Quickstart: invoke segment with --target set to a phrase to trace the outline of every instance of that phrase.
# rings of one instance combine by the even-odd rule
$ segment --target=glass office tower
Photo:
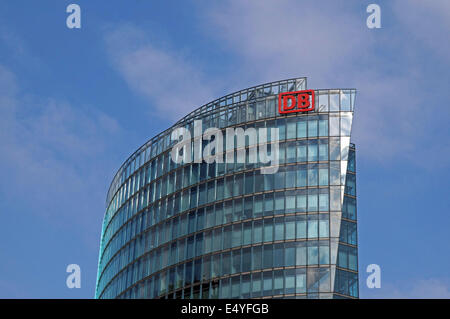
[[[306,90],[306,78],[297,78],[264,84],[230,94],[204,105],[183,118],[172,127],[148,141],[125,162],[116,174],[108,192],[100,246],[96,298],[358,298],[358,279],[355,168],[355,146],[350,141],[350,137],[356,91],[352,89],[314,89],[315,109],[307,112],[279,114],[278,97],[279,93]],[[171,149],[178,141],[171,138],[173,128],[182,127],[194,132],[194,120],[201,120],[203,130],[214,127],[224,131],[228,127],[255,128],[278,128],[278,136],[268,134],[267,145],[279,145],[279,162],[276,173],[263,175],[261,167],[271,164],[251,163],[247,158],[253,143],[248,138],[245,144],[245,160],[231,163],[205,162],[175,163],[171,158]]]

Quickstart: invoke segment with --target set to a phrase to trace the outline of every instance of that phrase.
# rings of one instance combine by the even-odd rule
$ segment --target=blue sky
[[[142,144],[191,110],[215,98],[245,87],[291,77],[307,76],[309,88],[355,87],[358,91],[352,140],[357,144],[360,292],[362,298],[383,297],[450,297],[449,200],[450,115],[448,86],[450,77],[450,2],[446,1],[330,1],[143,1],[16,1],[0,2],[0,276],[0,298],[92,298],[94,294],[100,234],[106,192],[115,172],[124,160]],[[78,30],[66,28],[66,6],[72,2],[81,5],[82,28]],[[380,265],[382,272],[382,289],[366,289],[366,266],[373,263]],[[66,265],[79,263],[82,273],[81,289],[66,288]],[[381,6],[382,29],[368,29],[366,7],[373,2]]]

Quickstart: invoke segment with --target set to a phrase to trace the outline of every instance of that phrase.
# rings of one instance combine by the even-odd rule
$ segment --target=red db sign
[[[278,105],[279,113],[282,114],[300,112],[305,112],[314,110],[315,96],[314,90],[304,90],[300,91],[280,93],[278,99]]]

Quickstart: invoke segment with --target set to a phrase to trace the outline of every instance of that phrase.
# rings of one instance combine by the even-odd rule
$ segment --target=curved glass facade
[[[108,192],[101,239],[96,292],[96,298],[254,298],[267,297],[298,298],[358,298],[358,280],[356,216],[355,147],[350,141],[355,95],[355,89],[315,90],[315,110],[306,113],[278,114],[278,93],[306,90],[306,78],[298,78],[261,85],[233,93],[202,106],[145,144],[124,163],[117,173]],[[254,143],[249,138],[243,147],[246,159],[232,163],[175,163],[171,158],[171,149],[179,141],[170,139],[174,127],[184,127],[193,132],[195,120],[201,120],[203,130],[214,127],[224,130],[231,127],[247,129],[278,128],[278,135],[267,135],[267,145],[279,144],[279,158],[276,174],[263,174],[260,168],[268,164],[249,162],[248,157]]]

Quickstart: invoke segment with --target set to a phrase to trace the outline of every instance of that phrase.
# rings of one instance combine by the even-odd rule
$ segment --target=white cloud
[[[16,79],[14,74],[7,69],[1,65],[0,66],[0,97],[7,98],[9,98],[15,95],[17,91]],[[2,106],[5,107],[3,103],[2,102]]]
[[[430,50],[419,43],[411,48],[404,31],[385,22],[383,31],[369,30],[365,24],[367,16],[364,5],[359,10],[347,3],[337,2],[303,2],[284,0],[280,1],[229,1],[207,7],[208,23],[212,24],[211,33],[220,41],[224,41],[241,62],[235,68],[240,71],[236,77],[252,83],[257,83],[297,76],[308,76],[308,87],[320,88],[335,87],[354,87],[358,88],[353,137],[362,156],[384,162],[389,158],[401,158],[414,161],[419,165],[423,165],[424,154],[419,151],[427,148],[434,149],[430,144],[430,128],[434,126],[433,111],[421,112],[429,96],[415,94],[426,84],[421,53]],[[428,34],[428,39],[440,29],[447,30],[448,23],[439,12],[445,9],[442,1],[440,7],[434,4],[428,12],[426,28],[417,34]],[[425,4],[419,4],[416,0],[408,8],[411,17],[417,15]],[[438,41],[430,40],[437,51],[440,47]],[[400,17],[396,23],[410,23]],[[440,148],[448,146],[448,142],[441,141]],[[393,9],[387,5],[382,8],[386,12]],[[427,153],[428,161],[434,156]],[[435,22],[433,16],[440,16]],[[414,29],[405,32],[416,33]]]
[[[411,0],[409,1],[396,1],[392,3],[393,9],[395,16],[404,28],[404,32],[408,34],[410,38],[416,40],[411,46],[420,45],[425,45],[428,49],[430,59],[436,56],[446,63],[450,63],[450,42],[448,39],[450,32],[450,1],[446,0],[420,1],[422,0]]]
[[[15,31],[15,30],[10,28],[5,25],[0,25],[0,56],[6,60],[10,60],[15,62],[26,67],[29,71],[40,72],[46,70],[46,64],[38,57]],[[7,52],[10,54],[2,55]]]
[[[214,97],[212,93],[213,87],[198,68],[189,61],[189,57],[173,51],[159,47],[148,39],[141,29],[131,26],[120,26],[106,33],[105,40],[108,52],[115,67],[125,79],[130,88],[147,98],[151,105],[155,105],[154,113],[163,118],[177,120],[196,108],[208,102]]]
[[[334,2],[325,3],[281,0],[283,1],[229,1],[223,2],[218,6],[208,7],[209,21],[212,25],[211,34],[228,42],[229,48],[237,53],[244,61],[246,68],[243,74],[251,70],[251,76],[268,80],[306,75],[311,75],[310,80],[320,84],[326,83],[335,78],[337,73],[332,72],[349,63],[355,58],[365,54],[367,49],[367,36],[361,33],[362,26],[361,22],[343,6]]]
[[[425,75],[421,53],[432,48],[446,56],[448,44],[441,44],[438,37],[428,36],[439,30],[448,31],[444,2],[437,2],[427,9],[429,16],[421,22],[419,31],[414,29],[415,18],[424,5],[416,0],[404,8],[405,3],[382,6],[383,17],[388,17],[388,12],[393,13],[395,22],[382,20],[383,31],[371,30],[366,27],[367,14],[363,5],[357,7],[348,3],[282,0],[278,1],[228,1],[206,5],[199,10],[204,16],[202,28],[211,38],[211,45],[218,44],[236,58],[228,75],[205,74],[199,66],[192,64],[191,55],[178,53],[157,41],[150,41],[152,32],[128,25],[117,27],[105,33],[105,42],[112,62],[132,90],[147,98],[156,114],[163,118],[177,120],[193,109],[218,96],[214,94],[218,83],[226,83],[226,87],[235,89],[275,80],[299,76],[307,76],[309,87],[317,88],[338,87],[354,87],[358,89],[353,136],[361,155],[369,159],[385,162],[389,158],[402,158],[420,165],[425,164],[423,150],[450,149],[449,141],[440,141],[439,147],[433,144],[437,141],[430,138],[430,128],[434,126],[433,112],[420,112],[429,97],[414,95],[426,85]],[[419,42],[411,46],[404,32],[409,32],[418,39],[424,38],[424,43]],[[427,160],[442,164],[442,157],[427,153]]]
[[[19,213],[22,208],[64,228],[80,225],[84,230],[90,247],[97,247],[92,242],[97,243],[100,223],[104,210],[104,202],[107,180],[110,175],[111,162],[103,155],[113,143],[114,139],[121,130],[116,121],[107,115],[96,111],[88,111],[64,101],[58,101],[54,99],[25,96],[18,87],[15,75],[5,67],[0,65],[0,161],[2,181],[0,188],[3,198],[17,203],[11,212]]]

